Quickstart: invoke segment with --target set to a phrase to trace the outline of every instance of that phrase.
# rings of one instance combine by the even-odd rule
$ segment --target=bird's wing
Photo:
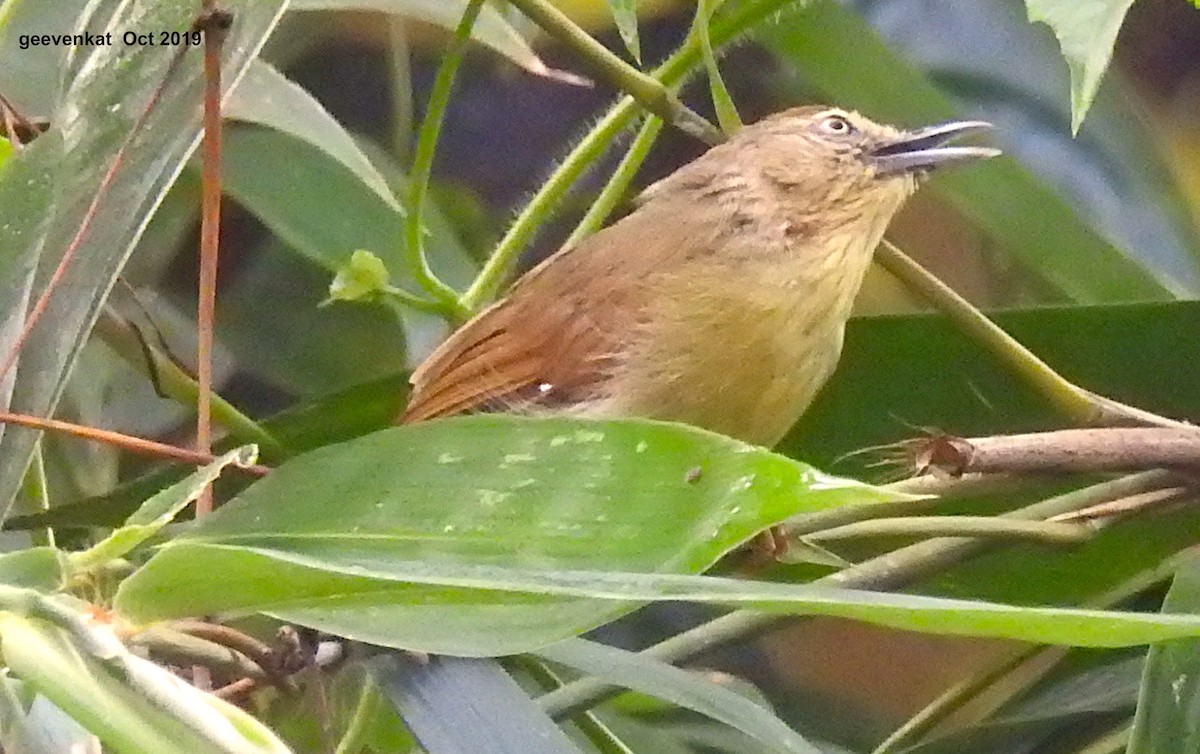
[[[399,421],[407,423],[468,412],[562,407],[601,397],[599,391],[610,370],[617,365],[624,335],[649,295],[644,281],[653,269],[656,246],[681,243],[677,232],[647,225],[654,219],[639,211],[582,242],[578,247],[560,251],[521,279],[507,296],[459,329],[428,358],[412,376],[413,391],[410,404]]]
[[[679,222],[694,209],[691,192],[681,191],[670,197],[655,197],[633,213],[569,249],[563,249],[533,269],[514,285],[509,295],[458,329],[413,373],[411,402],[399,421],[407,423],[464,413],[493,410],[552,409],[604,398],[603,386],[628,349],[627,337],[654,316],[656,298],[668,294],[660,288],[661,270],[682,268],[711,254],[720,243],[723,223],[709,216],[704,223]],[[684,169],[689,174],[704,166],[698,162]],[[703,175],[692,180],[708,192]]]

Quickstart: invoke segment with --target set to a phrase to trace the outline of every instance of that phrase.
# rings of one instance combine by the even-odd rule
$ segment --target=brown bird
[[[729,140],[646,189],[632,213],[573,247],[562,249],[521,278],[506,297],[474,317],[437,349],[412,376],[413,395],[400,421],[411,422],[477,411],[546,412],[587,417],[643,417],[691,424],[760,445],[775,445],[804,411],[837,365],[846,321],[873,252],[893,216],[924,175],[934,168],[999,154],[991,148],[943,145],[953,137],[989,126],[981,121],[951,122],[910,132],[875,123],[855,113],[829,107],[802,107],[781,112],[742,129]]]

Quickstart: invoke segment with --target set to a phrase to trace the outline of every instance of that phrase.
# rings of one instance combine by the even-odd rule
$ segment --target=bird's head
[[[989,147],[947,145],[956,137],[991,127],[983,121],[952,121],[909,131],[874,122],[857,113],[836,108],[806,106],[783,111],[744,128],[728,145],[733,149],[749,145],[764,176],[784,189],[799,203],[830,218],[845,217],[847,221],[876,206],[889,217],[915,189],[920,179],[937,168],[997,156],[1000,151]]]

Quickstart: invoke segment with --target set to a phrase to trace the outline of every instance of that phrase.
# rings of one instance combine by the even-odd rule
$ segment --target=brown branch
[[[906,441],[901,445],[909,451],[914,471],[919,474],[930,472],[959,476],[966,473],[1031,473],[1054,474],[1131,471],[1163,467],[1184,468],[1200,468],[1200,428],[1135,427],[1131,428],[1073,429],[1036,433],[973,438],[962,438],[943,435]]]
[[[154,626],[131,637],[129,643],[134,646],[147,649],[157,661],[180,665],[202,665],[225,677],[265,679],[269,676],[260,664],[233,648],[201,637],[165,626]]]
[[[198,386],[196,447],[201,452],[211,452],[212,355],[219,245],[221,189],[221,49],[233,17],[228,13],[217,9],[213,0],[203,0],[203,10],[192,27],[204,32],[204,88],[200,262],[197,325],[197,376]],[[198,518],[210,512],[213,506],[211,488],[206,488],[196,502],[196,514]]]
[[[0,411],[0,423],[7,423],[46,431],[50,431],[118,447],[134,453],[199,465],[214,462],[217,457],[210,453],[204,453],[109,430],[105,430],[55,419],[37,417]],[[257,464],[245,467],[235,467],[263,477],[271,471],[270,467]]]

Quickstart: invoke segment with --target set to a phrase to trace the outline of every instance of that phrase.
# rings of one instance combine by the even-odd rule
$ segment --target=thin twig
[[[40,430],[56,432],[121,448],[128,451],[158,458],[167,458],[191,464],[206,464],[215,461],[217,457],[210,453],[203,453],[190,449],[178,447],[109,430],[105,430],[54,419],[43,418],[5,412],[0,412],[0,423],[8,423]],[[268,474],[271,469],[266,466],[256,464],[244,468],[250,473],[262,476]]]
[[[201,154],[202,189],[197,320],[197,404],[196,447],[199,452],[210,453],[212,448],[211,407],[213,387],[212,356],[215,321],[215,304],[218,266],[221,195],[221,140],[222,136],[221,99],[221,52],[224,39],[232,20],[230,15],[217,9],[214,0],[203,0],[202,11],[192,26],[204,33],[203,73],[205,81],[203,99],[203,140]],[[211,489],[207,487],[196,501],[195,516],[199,518],[212,511],[213,505]]]
[[[1076,544],[1086,541],[1095,535],[1096,529],[1085,524],[1056,523],[1041,521],[1007,520],[992,516],[949,516],[915,516],[900,518],[885,518],[858,522],[819,531],[808,535],[808,539],[823,543],[830,540],[855,539],[892,536],[929,537],[972,537],[1005,540],[1029,540],[1053,544]]]
[[[1200,427],[1165,427],[1070,429],[1033,433],[972,438],[962,438],[942,436],[905,441],[921,469],[933,468],[954,476],[970,472],[987,474],[995,472],[1057,474],[1144,470],[1161,467],[1200,467]]]
[[[149,628],[134,635],[127,641],[130,645],[147,649],[158,661],[178,665],[203,665],[221,676],[229,678],[240,678],[267,679],[267,674],[260,664],[232,648],[206,639],[160,625]]]

